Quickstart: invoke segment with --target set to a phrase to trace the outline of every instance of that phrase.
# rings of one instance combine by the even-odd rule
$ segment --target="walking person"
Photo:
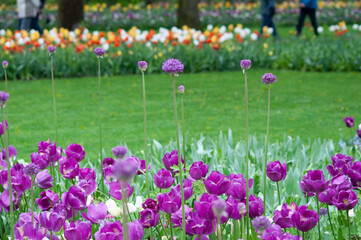
[[[273,29],[273,35],[274,37],[278,37],[278,36],[275,25],[274,25],[273,21],[273,17],[275,14],[275,0],[261,0],[261,9],[262,21],[260,33],[262,34],[263,32],[263,27],[265,26],[269,27]]]
[[[43,35],[43,30],[39,25],[39,17],[42,12],[42,8],[43,9],[45,4],[45,0],[40,0],[40,6],[37,11],[37,15],[32,19],[31,28],[32,29],[36,30],[41,34],[39,35]]]
[[[301,34],[305,19],[307,15],[309,16],[316,36],[318,36],[318,27],[317,23],[316,12],[318,7],[317,2],[317,0],[300,0],[300,15],[298,20],[297,29],[297,36],[299,36]]]
[[[19,30],[24,30],[29,31],[31,28],[32,22],[35,17],[36,17],[38,10],[40,6],[40,0],[17,0],[18,15],[19,23]]]

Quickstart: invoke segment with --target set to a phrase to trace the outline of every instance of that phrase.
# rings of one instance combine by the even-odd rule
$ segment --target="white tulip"
[[[121,210],[117,205],[114,200],[110,199],[106,202],[106,205],[109,213],[110,214],[114,217],[119,217],[121,214]]]

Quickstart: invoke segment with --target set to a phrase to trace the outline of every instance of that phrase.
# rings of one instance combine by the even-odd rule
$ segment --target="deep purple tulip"
[[[215,195],[210,195],[206,193],[203,193],[203,194],[199,200],[200,201],[195,201],[194,204],[195,209],[199,216],[199,217],[204,219],[211,220],[215,219],[215,216],[213,212],[212,207],[214,201],[219,200]]]
[[[273,217],[273,222],[278,225],[282,228],[289,228],[293,227],[292,216],[294,213],[298,211],[298,207],[296,203],[295,204],[294,202],[290,205],[286,203],[283,204],[281,210],[275,210]]]
[[[228,217],[232,219],[237,220],[241,219],[242,215],[240,212],[240,203],[236,199],[231,196],[229,196],[226,201],[227,206],[226,210]]]
[[[139,69],[143,72],[145,72],[146,71],[148,67],[148,63],[145,61],[139,61],[138,64]]]
[[[47,154],[46,155],[49,161],[53,163],[58,161],[61,157],[62,151],[61,147],[57,147],[55,142],[51,143],[51,140],[49,139],[46,141],[42,141],[38,143],[38,153],[41,155]]]
[[[303,181],[300,181],[300,187],[305,196],[305,197],[309,197],[316,196],[316,193],[310,192],[308,190],[306,187],[306,186]]]
[[[77,210],[72,209],[71,207],[66,205],[66,203],[62,200],[61,202],[57,204],[53,207],[52,212],[55,212],[63,216],[64,216],[65,220],[69,220],[74,218],[77,214]]]
[[[361,187],[361,162],[359,161],[355,162],[354,162],[351,167],[347,170],[347,174],[351,181],[354,187]]]
[[[48,190],[40,193],[40,198],[37,198],[35,201],[36,204],[40,206],[38,207],[43,211],[47,211],[51,209],[55,204],[59,202],[59,198],[58,195],[50,190]]]
[[[96,179],[96,174],[94,170],[88,168],[84,168],[79,170],[79,179],[78,186],[85,190],[86,194],[89,195],[93,193],[96,189],[97,188]]]
[[[60,166],[59,167],[60,171],[64,178],[71,179],[73,179],[78,176],[79,172],[79,165],[78,163],[74,158],[62,157],[59,161]]]
[[[26,214],[28,219],[25,221],[23,221],[19,219],[19,222],[15,224],[14,229],[15,240],[30,239],[39,240],[45,238],[47,231],[45,228],[40,227],[40,225],[37,218],[37,215],[35,219],[36,212],[34,215],[34,220],[32,223],[31,218],[31,214],[29,213],[21,213],[20,218]]]
[[[231,184],[226,194],[238,200],[242,200],[246,198],[246,180],[243,176],[242,174],[230,174],[228,178]],[[249,187],[249,191],[253,185],[253,179],[249,179],[248,183]]]
[[[75,143],[72,143],[65,149],[65,153],[66,155],[69,159],[73,159],[78,162],[81,162],[85,157],[85,151],[83,147],[83,146],[80,145]]]
[[[254,195],[250,195],[249,198],[249,217],[252,218],[252,219],[257,217],[263,215],[264,211],[264,205],[261,199],[260,198],[256,198]]]
[[[24,170],[24,168],[22,164],[14,164],[14,166],[11,170],[11,178],[13,190],[18,192],[21,193],[22,193],[31,188],[31,178],[27,175],[25,175]]]
[[[333,200],[334,196],[338,193],[337,192],[333,186],[329,186],[324,192],[319,193],[319,201],[326,204],[332,205]]]
[[[175,173],[179,172],[177,171],[179,170],[173,170],[172,167],[179,166],[178,163],[178,154],[177,150],[174,150],[170,153],[165,153],[164,157],[163,157],[162,161],[166,169]],[[182,156],[181,157],[181,161],[183,164],[184,166],[184,160]]]
[[[0,209],[4,208],[5,212],[9,212],[10,210],[10,197],[9,190],[5,189],[0,195]],[[14,190],[13,192],[13,197],[12,195],[13,202],[13,206],[14,210],[18,209],[19,205],[20,205],[22,193],[14,193]]]
[[[157,187],[161,189],[166,189],[170,187],[174,183],[174,179],[171,172],[165,169],[162,169],[158,171],[157,174],[155,174],[153,178],[154,178],[154,182]]]
[[[331,180],[331,186],[333,186],[336,190],[338,192],[342,190],[349,190],[352,186],[352,185],[348,177],[344,175],[340,175],[335,177]]]
[[[146,199],[144,203],[142,205],[143,209],[149,209],[153,210],[157,212],[159,211],[159,206],[156,200],[152,199]]]
[[[273,161],[275,162],[270,162],[267,164],[267,168],[266,172],[267,176],[271,181],[276,182],[282,181],[286,178],[287,172],[287,167],[286,163],[281,164],[280,161]]]
[[[111,240],[123,240],[123,228],[120,222],[120,221],[111,222],[107,221],[106,221],[104,225],[101,226],[98,232],[96,232],[94,236],[96,240],[106,240],[104,239]]]
[[[118,200],[122,200],[122,190],[121,183],[118,181],[114,181],[116,182],[111,182],[109,185],[110,188],[109,193],[112,197]],[[126,194],[126,195],[128,199],[133,193],[134,189],[135,188],[130,186],[129,182],[125,182],[125,188],[124,190]]]
[[[58,213],[45,211],[46,212],[41,212],[39,215],[39,221],[42,227],[43,227],[49,231],[54,232],[58,232],[63,226],[65,220],[64,216],[63,216],[59,214]]]
[[[351,166],[353,161],[353,158],[352,157],[340,154],[336,154],[336,155],[331,157],[332,161],[332,163],[331,165],[327,165],[327,169],[332,177],[336,176],[340,174],[344,174],[347,175],[348,170]]]
[[[186,222],[186,232],[187,234],[192,236],[195,235],[208,235],[212,233],[213,231],[212,222],[211,220],[207,220],[200,217],[197,212],[190,212],[189,217],[190,215],[190,219],[187,221]],[[215,230],[217,226],[215,219],[213,223],[214,225]]]
[[[190,168],[189,173],[192,178],[196,180],[202,180],[200,179],[205,178],[208,172],[209,166],[201,161],[197,161],[192,164]]]
[[[283,233],[281,227],[275,224],[271,226],[271,227],[264,231],[262,238],[264,240],[279,240],[284,239],[283,237]]]
[[[129,156],[123,159],[120,159],[114,164],[113,169],[113,173],[116,178],[120,180],[129,180],[133,178],[137,173],[139,169],[140,165],[140,164],[135,157],[131,156]]]
[[[173,227],[181,227],[182,225],[182,206],[179,210],[174,213],[171,214],[171,220],[173,224]],[[189,206],[185,205],[185,219],[187,222],[190,218],[190,211],[191,213],[193,209],[188,207]]]
[[[36,183],[38,187],[44,189],[48,189],[53,187],[53,184],[54,180],[52,176],[48,173],[48,170],[43,170],[43,171],[38,173],[35,179],[35,185]]]
[[[148,169],[149,170],[151,169],[151,165],[149,164],[148,163],[148,167],[146,167],[144,158],[143,160],[138,159],[140,158],[135,157],[135,159],[139,162],[140,166],[138,170],[137,175],[142,175],[146,173]]]
[[[73,209],[79,211],[84,209],[88,206],[86,206],[87,196],[84,190],[81,188],[77,186],[71,186],[68,191],[68,192],[63,193],[61,198],[65,205],[68,206]]]
[[[162,194],[163,193],[161,193],[157,195],[157,199],[159,204],[160,210],[166,213],[168,213],[170,214],[175,212],[178,211],[181,206],[181,197],[175,190],[171,190],[171,192]]]
[[[104,179],[105,183],[107,184],[115,180],[115,178],[113,172],[113,165],[115,164],[115,160],[112,158],[105,158],[103,161],[103,165],[102,172]]]
[[[356,132],[357,130],[357,134],[360,139],[361,137],[361,129],[357,129]]]
[[[345,122],[346,126],[346,127],[351,128],[354,126],[354,120],[352,116],[350,117],[351,116],[344,118],[343,121]]]
[[[39,166],[40,170],[42,170],[48,167],[50,163],[47,155],[43,154],[36,153],[32,153],[31,156],[31,162]],[[1,130],[1,125],[0,128]]]
[[[94,203],[90,204],[87,210],[87,215],[84,211],[80,214],[84,217],[83,218],[89,221],[94,224],[98,224],[99,223],[105,219],[107,215],[107,207],[105,203],[99,202],[96,206]]]
[[[352,189],[345,191],[343,190],[338,193],[334,198],[333,205],[337,207],[339,211],[344,210],[350,210],[354,208],[357,205],[358,201],[357,195]]]
[[[149,209],[145,209],[140,212],[140,219],[139,219],[144,228],[148,228],[157,226],[159,222],[159,214],[158,212],[148,208]]]
[[[309,170],[303,177],[302,181],[300,182],[303,182],[305,189],[306,192],[310,192],[317,193],[325,191],[329,184],[329,181],[326,181],[322,170]]]
[[[212,171],[210,175],[205,179],[203,181],[206,189],[208,193],[213,194],[218,196],[223,194],[227,192],[231,186],[231,182],[228,180],[226,176],[217,171]]]
[[[307,209],[307,206],[305,205],[299,207],[298,211],[295,212],[292,216],[292,220],[294,224],[294,227],[303,232],[307,232],[312,229],[317,225],[319,218],[319,216],[316,211]]]
[[[113,156],[114,154],[115,158],[122,158],[126,155],[127,151],[128,151],[126,147],[122,146],[117,146],[113,148],[112,147]]]
[[[132,222],[128,222],[127,226],[128,228],[128,235],[127,235],[129,240],[142,240],[144,235],[144,229],[142,225],[139,220],[136,220]]]
[[[65,239],[70,240],[90,240],[92,235],[92,227],[90,222],[83,222],[79,220],[77,221],[73,221],[69,223],[68,221],[65,222],[64,227],[64,233]]]
[[[193,183],[192,181],[188,179],[184,179],[183,182],[183,188],[184,196],[185,200],[188,200],[193,194]],[[176,185],[178,186],[171,188],[175,190],[177,190],[175,191],[179,194],[181,194],[180,184]]]

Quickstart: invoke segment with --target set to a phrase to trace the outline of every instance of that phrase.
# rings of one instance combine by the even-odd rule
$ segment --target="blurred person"
[[[36,16],[38,12],[40,5],[40,0],[17,0],[18,16],[19,21],[19,25],[18,26],[20,30],[24,30],[29,31],[31,28],[32,22],[33,20]]]
[[[263,31],[263,27],[266,26],[273,29],[273,33],[272,31],[274,37],[278,37],[278,36],[275,25],[274,25],[273,21],[273,17],[275,14],[275,0],[261,0],[261,7],[262,23],[260,32],[262,35]]]
[[[305,19],[307,15],[310,17],[311,23],[315,33],[317,37],[318,35],[318,28],[316,14],[317,9],[318,5],[317,4],[317,0],[300,0],[300,15],[298,20],[297,29],[297,36],[299,36],[301,34]]]
[[[45,0],[40,0],[40,5],[37,11],[37,15],[32,19],[31,25],[31,29],[37,30],[40,34],[41,35],[43,35],[43,30],[39,25],[39,17],[42,12],[42,8],[43,9],[45,4]]]

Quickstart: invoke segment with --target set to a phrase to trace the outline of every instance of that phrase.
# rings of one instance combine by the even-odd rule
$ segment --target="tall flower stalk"
[[[39,166],[33,163],[31,163],[24,167],[24,173],[30,177],[31,179],[31,190],[31,221],[35,220],[34,219],[34,186],[35,176],[39,173],[40,169]]]
[[[14,226],[13,197],[12,185],[11,176],[11,165],[9,155],[9,150],[7,138],[7,134],[6,127],[4,109],[6,107],[6,103],[9,97],[9,94],[5,92],[1,91],[0,94],[0,104],[2,116],[2,120],[4,136],[5,145],[6,157],[7,166],[8,180],[9,199],[10,201],[10,225],[11,239],[15,239],[14,236]]]
[[[5,84],[5,92],[8,92],[8,88],[7,73],[8,63],[7,61],[3,61],[2,64],[3,70],[4,68]],[[5,114],[5,118],[7,122],[8,120],[8,111],[6,107]],[[8,135],[7,133],[8,142],[9,144],[9,127],[8,129]]]
[[[183,170],[181,158],[180,144],[178,128],[177,117],[176,91],[175,88],[175,76],[178,76],[179,72],[183,72],[184,66],[179,60],[175,59],[169,59],[164,62],[161,69],[172,76],[173,100],[174,106],[175,127],[176,133],[177,146],[178,156],[178,163],[179,169],[181,197],[182,209],[182,239],[186,240],[185,239],[186,237],[185,228],[185,207],[184,209],[185,202],[183,184]]]
[[[129,239],[127,238],[128,232],[127,228],[128,218],[128,213],[126,209],[127,209],[127,195],[128,195],[126,190],[125,189],[126,183],[123,179],[121,182],[122,201],[123,207],[122,206],[123,217],[123,239],[125,240]]]
[[[102,141],[101,118],[101,86],[100,67],[100,62],[103,57],[105,53],[105,51],[101,48],[97,48],[93,50],[95,51],[93,52],[97,55],[98,61],[98,117],[99,135],[99,152],[101,161],[103,160],[102,153]]]
[[[184,111],[183,96],[185,89],[186,88],[182,85],[181,84],[178,88],[178,91],[181,95],[181,105],[182,121],[182,141],[183,139],[182,143],[183,147],[182,145],[183,151],[182,151],[183,153],[183,157],[185,160],[185,135],[184,118]]]
[[[53,104],[54,119],[55,137],[55,138],[56,143],[58,139],[57,122],[56,103],[55,88],[54,74],[53,65],[53,56],[56,50],[56,47],[52,46],[49,46],[48,49],[49,55],[51,59],[51,72],[52,86]]]
[[[246,216],[247,216],[246,221],[246,229],[247,233],[246,235],[246,239],[249,240],[250,237],[249,232],[249,204],[249,151],[248,147],[249,141],[248,116],[248,97],[247,76],[247,72],[251,67],[251,61],[249,60],[242,60],[240,64],[243,71],[245,82],[245,131],[246,137],[245,135],[246,147],[246,175],[246,207],[247,211]]]
[[[269,137],[269,133],[270,113],[270,104],[271,88],[271,84],[275,82],[276,82],[276,76],[271,73],[265,73],[262,78],[262,82],[268,85],[268,100],[267,121],[266,140],[265,153],[263,177],[263,187],[264,193],[263,191],[264,199],[264,205],[266,209],[266,195],[267,197],[266,190],[266,181],[267,161],[268,153]],[[278,182],[277,185],[277,187],[279,199],[280,202],[280,196]]]

